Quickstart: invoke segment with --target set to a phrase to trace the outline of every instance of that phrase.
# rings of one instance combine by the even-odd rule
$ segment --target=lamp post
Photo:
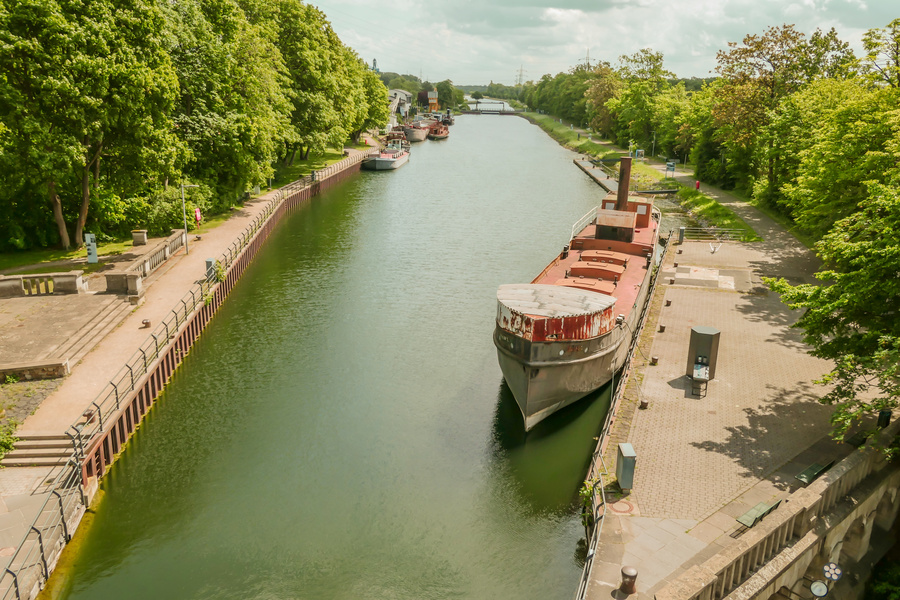
[[[185,185],[184,183],[180,183],[183,214],[184,233],[185,237],[184,240],[186,255],[189,254],[188,241],[188,232],[186,215],[184,188],[195,188],[199,185]]]

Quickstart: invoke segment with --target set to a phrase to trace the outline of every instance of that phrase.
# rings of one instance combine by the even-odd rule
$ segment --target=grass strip
[[[595,157],[617,156],[621,154],[611,149],[606,145],[590,139],[586,136],[577,132],[566,125],[562,124],[552,116],[531,112],[518,113],[526,119],[542,128],[548,135],[562,145],[577,152]]]
[[[746,241],[758,241],[762,240],[748,224],[729,208],[719,203],[713,198],[697,190],[682,185],[677,193],[679,205],[704,227],[713,226],[719,228],[739,230],[743,232],[742,239]]]

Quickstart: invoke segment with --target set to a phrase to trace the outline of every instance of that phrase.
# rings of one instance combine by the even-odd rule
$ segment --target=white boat
[[[408,162],[410,154],[398,144],[392,143],[383,149],[371,154],[364,159],[361,164],[361,169],[372,170],[387,170],[396,169]]]

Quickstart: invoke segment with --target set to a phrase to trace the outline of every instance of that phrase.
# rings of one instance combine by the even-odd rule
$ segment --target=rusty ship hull
[[[555,412],[575,402],[608,383],[625,362],[650,289],[658,231],[658,215],[649,198],[628,195],[627,183],[630,161],[625,172],[624,192],[608,198],[575,225],[568,245],[530,284],[503,284],[498,290],[497,316],[493,339],[502,373],[522,413],[526,431]]]

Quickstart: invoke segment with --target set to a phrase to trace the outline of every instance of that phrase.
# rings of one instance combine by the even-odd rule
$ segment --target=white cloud
[[[877,0],[869,5],[863,0],[794,0],[789,5],[781,0],[531,0],[454,0],[436,3],[419,0],[396,0],[389,9],[368,0],[325,0],[319,4],[341,38],[369,62],[376,56],[381,70],[422,75],[436,81],[448,78],[459,84],[479,84],[493,80],[511,85],[521,64],[526,71],[526,78],[536,80],[546,73],[555,74],[583,61],[587,51],[593,61],[600,60],[616,63],[618,57],[648,47],[663,52],[667,67],[681,76],[707,77],[714,68],[716,51],[726,48],[729,41],[739,42],[746,34],[762,34],[767,27],[791,23],[806,34],[833,27],[859,53],[861,36],[868,28],[883,27],[897,16],[894,2]]]

